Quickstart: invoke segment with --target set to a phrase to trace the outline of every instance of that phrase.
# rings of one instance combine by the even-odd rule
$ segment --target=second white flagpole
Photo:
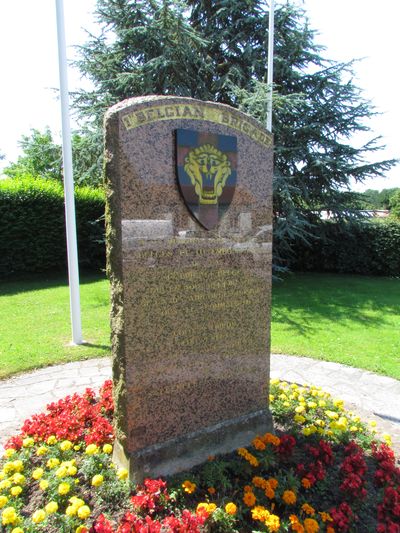
[[[266,126],[269,131],[272,131],[272,106],[273,84],[273,68],[274,46],[274,22],[275,0],[270,0],[269,18],[268,41],[268,51],[267,74],[268,93],[267,104],[267,119]]]

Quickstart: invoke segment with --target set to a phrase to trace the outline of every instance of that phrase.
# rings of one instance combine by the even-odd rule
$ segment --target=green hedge
[[[338,223],[326,221],[314,230],[314,235],[311,246],[298,242],[294,248],[294,259],[289,263],[292,270],[305,271],[349,273],[367,275],[400,276],[400,223],[392,221],[388,222],[366,221],[355,223]]]
[[[43,272],[52,269],[65,269],[67,263],[64,206],[64,193],[62,184],[55,181],[27,176],[23,178],[0,180],[0,278],[4,278],[17,274]],[[99,268],[105,265],[104,236],[104,195],[101,191],[88,188],[76,188],[75,193],[79,261],[81,265]]]

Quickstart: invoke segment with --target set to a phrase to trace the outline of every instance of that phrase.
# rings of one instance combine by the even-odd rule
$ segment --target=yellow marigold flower
[[[8,479],[4,479],[4,480],[0,482],[0,490],[4,490],[10,488],[11,484],[11,481]]]
[[[73,444],[72,442],[68,440],[63,440],[59,445],[59,446],[62,451],[66,451],[70,450],[73,446]]]
[[[196,488],[196,484],[188,480],[186,480],[182,483],[182,487],[186,493],[191,494],[194,492]]]
[[[46,454],[48,450],[48,448],[44,446],[39,446],[36,452],[37,457],[38,456],[41,456]]]
[[[72,496],[68,501],[72,504],[76,506],[78,508],[84,505],[85,505],[85,503],[82,499],[75,496]]]
[[[24,533],[24,530],[20,527],[15,527],[17,528],[13,528],[11,531],[11,533]]]
[[[93,477],[91,482],[92,486],[97,487],[101,486],[103,483],[104,479],[103,475],[99,474],[98,474],[94,476]]]
[[[26,479],[25,476],[17,472],[12,476],[12,480],[14,484],[18,485],[22,485],[24,484]]]
[[[13,487],[10,490],[11,495],[15,497],[18,497],[21,493],[23,490],[21,486],[18,485]]]
[[[306,518],[304,521],[304,529],[306,533],[315,533],[319,531],[319,526],[318,522],[314,519],[310,518]]]
[[[287,395],[285,393],[281,393],[279,396],[279,399],[283,400],[287,400]]]
[[[78,507],[72,504],[72,505],[67,506],[66,511],[65,509],[65,514],[68,516],[74,516],[77,514],[78,508]]]
[[[304,405],[300,405],[295,408],[295,412],[298,414],[300,414],[305,411],[305,407]]]
[[[45,520],[46,516],[46,512],[42,509],[37,509],[33,514],[31,518],[34,523],[39,523]]]
[[[86,448],[85,453],[88,455],[93,455],[98,453],[99,451],[99,449],[97,445],[93,444],[89,444]]]
[[[13,448],[9,448],[4,451],[4,455],[2,455],[6,458],[9,458],[16,453],[16,450]]]
[[[278,378],[274,378],[270,380],[270,384],[272,385],[276,385],[279,384],[279,380]]]
[[[79,451],[81,449],[81,445],[74,445],[74,449],[75,451]],[[80,527],[82,527],[81,525]]]
[[[313,401],[309,401],[307,404],[307,406],[311,409],[313,409],[317,407],[317,403]]]
[[[283,501],[288,505],[292,505],[296,503],[297,498],[295,493],[291,490],[285,490],[282,496]]]
[[[45,510],[47,514],[52,514],[56,513],[58,509],[58,505],[57,502],[53,501],[51,501],[45,506]]]
[[[83,533],[87,531],[87,528],[85,526],[81,525],[75,530],[75,533]]]
[[[326,425],[324,421],[320,419],[316,419],[314,422],[314,424],[320,427],[325,427],[325,425]]]
[[[279,531],[280,527],[280,521],[279,516],[272,514],[268,514],[268,515],[265,521],[265,525],[268,527],[270,532],[275,532]]]
[[[339,399],[334,399],[333,402],[333,404],[337,409],[342,410],[344,408],[344,404],[343,400]]]
[[[23,462],[20,460],[16,460],[11,464],[13,464],[13,468],[16,472],[20,472],[23,471],[24,467]]]
[[[58,492],[60,495],[64,495],[68,493],[70,490],[70,484],[66,482],[62,482],[58,487]]]
[[[294,417],[295,422],[302,424],[303,423],[306,421],[306,418],[303,416],[299,414],[296,414]]]
[[[48,437],[46,442],[48,443],[46,444],[53,445],[57,443],[57,440],[56,436],[52,435]]]
[[[392,446],[392,440],[391,436],[387,433],[383,433],[382,436],[382,438],[388,446]]]
[[[36,480],[38,480],[42,477],[44,472],[43,468],[37,468],[32,471],[32,478]]]
[[[207,512],[208,504],[207,502],[201,502],[197,505],[196,510],[197,514],[198,513],[202,511],[203,511]]]
[[[269,394],[269,400],[271,403],[275,400],[275,396],[273,394]]]
[[[210,515],[211,514],[217,509],[217,505],[214,503],[209,503],[207,507],[207,511]]]
[[[256,502],[256,498],[253,492],[248,491],[250,492],[245,492],[244,496],[243,497],[243,501],[248,507],[252,507],[254,506]]]
[[[103,447],[103,452],[107,454],[111,454],[113,450],[113,448],[111,444],[104,444]]]
[[[352,418],[355,423],[360,423],[361,420],[359,416],[353,416],[353,418]]]
[[[315,509],[310,505],[306,503],[302,505],[301,510],[305,513],[309,515],[314,515],[315,513]]]
[[[264,521],[267,515],[268,514],[269,514],[266,508],[262,506],[255,506],[251,511],[252,516],[253,520],[262,521]]]
[[[39,486],[42,491],[46,490],[48,488],[49,484],[48,480],[44,479],[40,481]]]
[[[117,474],[118,479],[122,480],[126,480],[128,477],[128,470],[125,468],[119,468],[117,471],[116,476]]]
[[[255,449],[260,450],[260,451],[265,450],[266,446],[266,445],[259,437],[255,437],[257,438],[253,439],[252,444],[253,445]]]
[[[225,511],[226,513],[231,515],[235,515],[237,511],[237,506],[232,502],[230,502],[225,505]]]
[[[338,419],[339,417],[338,413],[330,410],[326,410],[325,413],[328,418],[333,419]]]
[[[14,507],[6,507],[3,511],[1,517],[2,515],[2,524],[5,525],[12,525],[16,523],[18,519],[18,517],[16,511]]]
[[[0,509],[4,507],[7,503],[8,501],[8,497],[4,495],[0,495]]]
[[[30,437],[26,437],[22,442],[22,446],[26,448],[31,447],[34,445],[34,439]]]
[[[77,467],[73,465],[69,465],[67,468],[68,477],[69,476],[75,476],[77,472]]]
[[[58,478],[62,478],[67,476],[68,474],[68,469],[65,465],[61,465],[56,471],[55,474]]]
[[[51,457],[53,458],[48,459],[47,464],[46,462],[47,467],[51,469],[56,467],[59,466],[60,462],[58,458]]]
[[[91,512],[90,508],[86,505],[80,506],[77,513],[79,518],[83,519],[87,519],[90,516]]]
[[[326,407],[326,401],[324,400],[319,400],[318,405],[323,408],[324,407]]]
[[[216,489],[213,487],[209,487],[207,490],[210,495],[214,495],[216,493]]]
[[[291,405],[289,401],[285,401],[284,403],[283,401],[283,406],[286,407],[290,407],[290,405]]]

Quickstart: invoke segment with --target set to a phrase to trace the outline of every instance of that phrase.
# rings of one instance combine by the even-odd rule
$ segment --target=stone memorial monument
[[[268,407],[269,351],[272,227],[272,177],[273,159],[272,136],[254,119],[228,106],[186,98],[150,96],[126,100],[110,109],[106,116],[107,252],[112,295],[111,317],[116,428],[115,460],[128,466],[132,480],[139,481],[148,476],[166,475],[187,469],[206,460],[209,455],[228,452],[249,443],[254,436],[272,428]]]

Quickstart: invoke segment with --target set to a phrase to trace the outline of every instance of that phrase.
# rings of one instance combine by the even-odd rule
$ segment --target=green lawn
[[[87,344],[79,346],[71,346],[71,331],[69,309],[69,291],[66,279],[52,278],[46,280],[9,282],[1,282],[0,287],[0,319],[1,323],[0,338],[0,378],[15,373],[52,364],[106,355],[110,354],[109,315],[109,286],[106,280],[97,276],[82,276],[81,281],[81,300],[83,337]]]
[[[364,368],[400,379],[400,280],[342,275],[310,274],[296,274],[273,286],[272,339],[272,352],[303,355]],[[69,293],[65,279],[53,278],[46,280],[7,282],[0,283],[0,378],[26,370],[57,363],[106,355],[110,354],[109,329],[109,290],[108,281],[98,276],[81,276],[82,329],[86,344],[82,346],[70,346]]]
[[[278,353],[306,355],[319,359],[333,361],[373,371],[400,379],[400,280],[386,278],[320,274],[297,274],[288,277],[284,282],[273,285],[272,335],[272,351]]]

